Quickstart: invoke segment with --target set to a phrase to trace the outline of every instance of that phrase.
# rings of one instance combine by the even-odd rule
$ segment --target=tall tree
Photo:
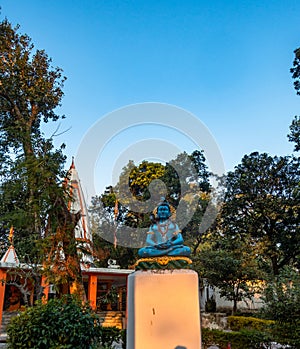
[[[296,262],[300,252],[300,226],[299,221],[300,206],[299,185],[300,181],[299,164],[299,159],[291,157],[273,157],[265,153],[260,154],[256,152],[249,155],[244,156],[241,163],[231,172],[227,176],[227,189],[221,215],[221,221],[220,228],[223,234],[236,238],[250,241],[250,245],[259,247],[257,257],[265,268],[269,268],[275,276],[285,266]]]
[[[74,228],[78,219],[78,215],[72,215],[67,209],[66,202],[67,198],[61,183],[65,158],[62,153],[63,145],[58,149],[54,149],[52,139],[47,139],[41,131],[41,125],[50,121],[57,121],[60,117],[57,113],[57,109],[60,105],[63,94],[62,88],[65,79],[60,68],[54,68],[51,64],[51,60],[43,49],[34,51],[34,46],[28,36],[18,32],[19,27],[13,27],[7,20],[0,21],[0,143],[1,181],[0,198],[2,219],[8,226],[14,224],[16,235],[16,247],[23,236],[34,242],[47,234],[52,244],[47,252],[49,258],[52,250],[56,249],[56,260],[59,253],[58,249],[62,248],[65,256],[66,268],[68,264],[68,258],[72,259],[72,267],[73,273],[68,282],[80,282],[80,267],[75,246]],[[64,237],[58,248],[58,240]]]
[[[249,250],[249,246],[244,241],[232,241],[224,236],[220,242],[215,242],[205,247],[197,255],[195,259],[195,266],[201,277],[205,279],[210,285],[219,289],[221,297],[233,302],[232,312],[236,313],[237,309],[237,305],[239,301],[251,300],[254,294],[258,292],[259,288],[258,280],[261,276],[255,256],[255,251]]]

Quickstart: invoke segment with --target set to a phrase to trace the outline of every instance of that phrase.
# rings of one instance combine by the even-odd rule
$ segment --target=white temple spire
[[[70,212],[75,214],[80,211],[81,217],[75,228],[75,236],[76,240],[80,243],[81,247],[89,252],[89,254],[82,253],[82,261],[84,264],[88,263],[92,263],[93,260],[91,255],[92,253],[92,235],[89,222],[88,212],[79,177],[78,173],[75,167],[74,158],[72,158],[72,162],[70,167],[66,181],[67,186],[69,189],[70,200],[68,203],[68,208]],[[80,251],[80,245],[79,248]]]

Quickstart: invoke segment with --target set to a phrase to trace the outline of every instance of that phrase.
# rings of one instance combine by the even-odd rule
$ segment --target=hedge
[[[202,332],[202,339],[203,349],[207,349],[210,345],[218,345],[222,349],[228,349],[228,343],[232,344],[231,345],[231,349],[258,349],[264,347],[261,345],[265,344],[264,348],[270,347],[271,340],[271,336],[265,333],[253,330],[243,330],[239,332],[227,332],[219,330],[211,330],[203,327]]]
[[[239,331],[243,329],[254,330],[264,332],[270,332],[272,326],[273,326],[275,322],[271,320],[267,320],[255,318],[254,317],[234,316],[229,316],[228,318],[228,322],[229,328],[233,331]]]

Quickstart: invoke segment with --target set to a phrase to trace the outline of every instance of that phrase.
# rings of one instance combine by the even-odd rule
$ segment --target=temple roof
[[[84,248],[91,251],[92,239],[92,234],[90,228],[87,206],[86,205],[85,199],[81,185],[78,173],[75,167],[74,158],[72,161],[68,174],[66,181],[66,184],[69,188],[69,192],[71,199],[68,203],[68,208],[70,212],[75,214],[80,211],[81,213],[81,217],[75,229],[75,236],[77,240],[83,243]]]
[[[15,266],[19,265],[19,260],[14,247],[12,244],[8,249],[4,255],[1,259],[0,262],[1,264],[4,263],[10,264],[10,266]]]

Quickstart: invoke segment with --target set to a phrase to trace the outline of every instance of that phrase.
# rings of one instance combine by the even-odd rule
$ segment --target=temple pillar
[[[89,275],[88,290],[88,300],[90,303],[91,307],[95,312],[97,308],[97,275]]]
[[[2,330],[2,321],[4,302],[6,285],[6,280],[7,274],[6,270],[2,269],[0,269],[0,334]]]

